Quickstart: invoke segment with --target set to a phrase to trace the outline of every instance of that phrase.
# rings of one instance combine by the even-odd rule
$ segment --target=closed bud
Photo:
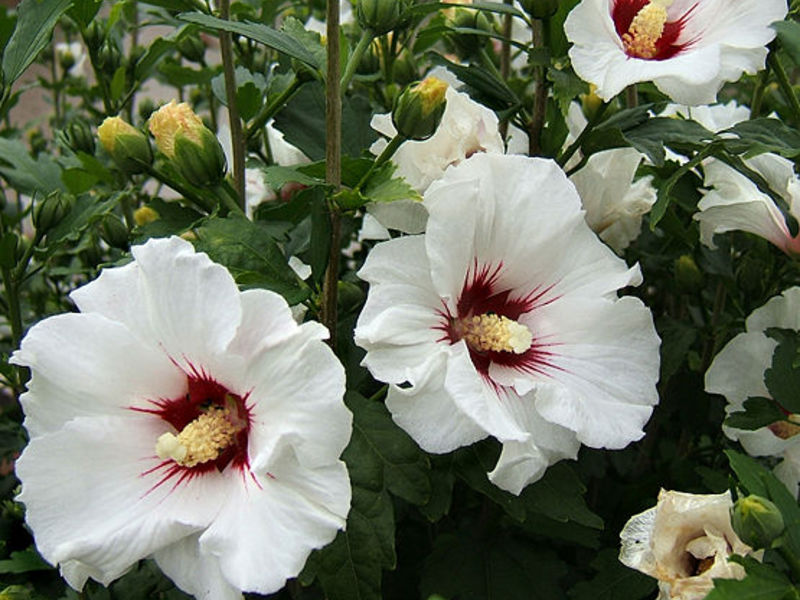
[[[357,72],[362,75],[370,75],[376,73],[380,70],[380,64],[381,50],[379,40],[375,39],[370,45],[369,51],[365,52],[357,67]]]
[[[392,69],[393,80],[402,85],[408,84],[418,80],[419,74],[412,54],[405,48],[397,57],[393,64]]]
[[[105,242],[109,244],[109,246],[123,250],[127,250],[129,246],[129,233],[127,228],[120,218],[112,214],[106,214],[102,219],[100,225],[100,235]]]
[[[451,28],[463,28],[476,29],[488,32],[492,32],[492,23],[490,19],[484,12],[469,8],[456,7],[453,11],[447,23]],[[487,37],[474,34],[464,33],[453,33],[450,38],[459,53],[465,57],[471,56],[477,53],[486,45]]]
[[[84,121],[79,119],[75,119],[69,123],[64,131],[64,138],[70,148],[75,152],[83,152],[92,156],[95,151],[95,142],[93,133],[89,124]]]
[[[173,101],[154,112],[150,119],[149,128],[155,139],[158,149],[171,160],[187,181],[199,187],[218,185],[226,173],[226,160],[222,149],[216,137],[204,124],[187,103],[177,104]]]
[[[198,63],[202,61],[206,50],[206,46],[200,38],[196,36],[188,36],[183,38],[178,42],[177,47],[180,54],[187,60]]]
[[[734,530],[742,541],[755,550],[771,547],[772,543],[783,533],[785,526],[782,514],[775,504],[765,498],[753,495],[738,499],[731,512],[731,523]]]
[[[366,30],[371,30],[376,36],[384,34],[398,27],[403,22],[403,14],[412,3],[408,0],[358,0],[356,7],[356,12],[359,25]]]
[[[106,76],[112,77],[121,64],[122,56],[119,49],[117,47],[113,42],[108,41],[99,49],[97,62],[99,67]]]
[[[100,48],[103,43],[105,38],[105,34],[100,24],[97,20],[93,20],[83,32],[83,38],[90,50],[96,50]]]
[[[76,63],[76,58],[68,48],[62,52],[57,53],[59,65],[64,73],[68,72]]]
[[[143,98],[139,103],[138,108],[138,112],[139,118],[143,121],[148,121],[152,114],[157,108],[154,101],[150,98]]]
[[[520,0],[520,3],[523,8],[532,18],[539,19],[545,19],[553,16],[558,11],[558,0]]]
[[[589,93],[579,95],[582,109],[584,114],[588,120],[593,120],[600,108],[603,104],[603,100],[596,94],[596,87],[594,84],[590,84],[590,89]]]
[[[34,227],[39,234],[45,235],[65,218],[70,211],[72,206],[71,199],[60,192],[53,192],[42,200],[34,205],[32,218]]]
[[[673,266],[674,278],[679,290],[692,293],[697,292],[702,289],[704,282],[703,274],[698,267],[691,255],[682,255],[676,259]]]
[[[132,174],[144,172],[152,163],[153,159],[152,149],[145,134],[120,118],[115,116],[106,118],[98,128],[98,137],[102,146],[122,170]]]
[[[446,104],[445,95],[447,88],[446,83],[434,77],[428,77],[422,81],[407,87],[401,92],[396,101],[392,115],[393,124],[400,135],[406,138],[414,140],[423,140],[429,138],[436,131],[445,109]]]

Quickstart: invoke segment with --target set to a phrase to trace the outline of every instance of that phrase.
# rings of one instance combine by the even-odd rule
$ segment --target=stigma
[[[652,0],[640,10],[633,19],[627,33],[622,35],[622,40],[626,54],[632,57],[646,59],[653,59],[658,53],[657,44],[663,33],[668,17],[666,8],[671,5],[673,0]]]
[[[187,425],[177,436],[168,432],[160,436],[156,443],[156,454],[163,460],[171,459],[181,466],[191,467],[217,459],[221,453],[236,442],[236,435],[239,431],[230,418],[230,410],[215,406],[202,413]]]
[[[533,337],[531,331],[524,325],[507,317],[491,313],[486,313],[465,318],[458,325],[462,339],[464,339],[470,347],[479,352],[510,352],[516,354],[523,354],[530,348]]]

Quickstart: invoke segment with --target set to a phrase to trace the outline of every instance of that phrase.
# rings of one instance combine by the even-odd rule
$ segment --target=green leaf
[[[10,559],[4,560],[0,560],[0,574],[16,574],[37,571],[53,570],[54,568],[41,558],[35,548],[32,546],[24,550],[11,553]]]
[[[541,480],[526,486],[520,497],[527,511],[537,513],[558,521],[565,522],[572,521],[592,528],[603,529],[603,521],[599,516],[590,511],[583,497],[587,489],[572,468],[564,461],[548,468]]]
[[[322,43],[321,36],[316,32],[306,30],[302,22],[294,17],[290,16],[285,18],[281,26],[281,31],[295,40],[310,52],[314,58],[314,62],[321,69],[327,64],[327,53],[326,48]]]
[[[552,552],[540,549],[539,544],[515,539],[502,533],[482,536],[471,528],[452,534],[444,534],[437,537],[432,551],[426,560],[420,585],[423,599],[435,594],[460,600],[560,600],[565,598],[559,581],[567,572],[566,566]]]
[[[589,93],[589,85],[576,76],[572,70],[562,70],[552,67],[547,69],[547,79],[553,83],[553,94],[557,102],[558,107],[562,114],[566,116],[568,112],[569,106],[579,94]]]
[[[0,138],[0,175],[6,178],[11,185],[23,193],[31,195],[38,192],[45,195],[53,191],[65,189],[61,179],[61,170],[56,162],[46,155],[41,153],[35,160],[28,152],[25,146],[18,140]]]
[[[5,458],[12,457],[23,449],[27,441],[27,437],[22,425],[11,419],[3,415],[0,419],[0,458]]]
[[[313,52],[292,36],[260,23],[226,21],[212,16],[200,13],[182,13],[177,17],[184,21],[197,24],[205,28],[217,31],[222,30],[241,35],[247,38],[265,45],[300,61],[314,69],[318,70],[321,66]]]
[[[739,139],[725,139],[722,143],[727,150],[735,154],[745,154],[745,158],[768,152],[776,153],[788,158],[793,158],[800,155],[800,132],[777,119],[767,118],[759,118],[738,123],[723,133],[734,133]]]
[[[508,110],[518,106],[522,103],[515,93],[504,81],[488,71],[474,64],[466,66],[453,62],[436,53],[428,53],[428,57],[432,63],[444,66],[450,71],[454,73],[458,79],[471,88],[475,93],[475,99],[489,107],[495,110]]]
[[[724,423],[729,427],[746,430],[755,430],[785,419],[785,415],[771,398],[754,397],[746,399],[743,406],[744,410],[732,413],[726,418]]]
[[[755,460],[753,458],[731,450],[726,450],[725,453],[729,460],[731,468],[735,473],[741,486],[750,494],[768,497],[767,489],[762,476],[769,472]]]
[[[113,209],[119,201],[122,193],[116,193],[102,201],[98,201],[97,197],[88,194],[84,194],[78,197],[68,214],[52,229],[47,234],[48,247],[52,247],[63,242],[74,242],[80,239],[86,229],[92,224]]]
[[[253,81],[248,81],[243,85],[239,86],[236,91],[236,101],[241,117],[244,121],[248,121],[254,117],[261,107],[263,96],[263,92],[256,85]]]
[[[81,29],[85,28],[89,25],[96,15],[102,3],[102,0],[74,0],[73,5],[68,11],[68,15],[78,24]]]
[[[170,202],[156,198],[147,203],[148,207],[155,211],[159,215],[156,220],[134,229],[135,243],[141,243],[152,237],[164,237],[172,235],[179,235],[188,230],[205,216],[191,208],[185,207],[174,201]]]
[[[590,564],[597,574],[590,580],[578,583],[569,592],[570,600],[637,600],[647,597],[651,597],[657,586],[655,579],[623,565],[619,560],[618,556],[619,552],[616,548],[612,549],[607,548],[601,551]]]
[[[697,329],[682,321],[668,317],[664,317],[657,320],[658,332],[662,340],[661,349],[661,368],[660,381],[666,382],[677,372],[686,359],[687,354],[697,338]]]
[[[790,20],[786,20],[773,23],[771,27],[776,30],[778,39],[781,45],[786,51],[796,65],[800,65],[800,23]]]
[[[72,4],[72,0],[23,0],[17,8],[18,18],[16,27],[3,53],[2,68],[5,86],[10,86],[25,70],[48,43],[53,29],[61,16]]]
[[[198,251],[206,252],[212,260],[226,266],[239,284],[246,288],[265,288],[276,292],[284,296],[290,305],[303,301],[309,296],[310,291],[297,277],[288,265],[287,261],[272,235],[268,224],[235,217],[225,218],[211,217],[194,230],[196,237],[194,244]]]
[[[122,98],[122,96],[126,89],[126,68],[124,65],[117,68],[111,81],[109,90],[112,99],[116,101]]]
[[[279,189],[288,183],[295,182],[307,186],[313,187],[326,185],[324,179],[311,176],[304,173],[297,167],[287,167],[275,165],[262,168],[267,185],[275,189]]]
[[[778,342],[773,354],[771,367],[765,371],[764,380],[771,397],[790,413],[800,413],[800,397],[797,392],[800,388],[800,333],[796,331],[771,328],[767,330],[767,334]]]
[[[367,201],[382,203],[390,202],[398,200],[408,200],[421,201],[422,198],[419,193],[406,182],[405,179],[399,177],[395,178],[393,176],[397,166],[393,163],[387,162],[374,172],[367,181],[364,187],[363,194]]]
[[[319,284],[323,279],[329,261],[331,244],[331,224],[326,204],[324,191],[318,187],[311,192],[311,234],[309,242],[310,247],[308,255],[314,281]]]
[[[795,599],[799,597],[796,589],[785,575],[776,569],[773,565],[763,564],[750,557],[745,557],[736,562],[744,564],[747,574],[743,580],[721,579],[714,579],[714,589],[706,596],[706,600],[786,600],[790,598]]]

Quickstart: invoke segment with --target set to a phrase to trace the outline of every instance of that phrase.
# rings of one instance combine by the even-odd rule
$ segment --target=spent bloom
[[[349,478],[339,456],[350,437],[351,415],[342,402],[345,373],[324,341],[328,331],[317,323],[296,324],[284,299],[263,289],[240,292],[228,271],[178,237],[150,241],[132,249],[132,263],[103,271],[99,278],[70,295],[81,312],[53,316],[38,323],[29,332],[11,362],[31,368],[32,378],[22,400],[30,441],[17,464],[26,516],[41,556],[59,568],[71,586],[81,590],[88,577],[107,585],[145,557],[152,557],[178,587],[202,600],[241,599],[241,590],[271,594],[300,572],[311,550],[329,543],[344,525],[350,502]]]
[[[727,559],[732,554],[747,555],[753,550],[741,541],[732,528],[730,514],[732,504],[730,493],[704,495],[662,490],[655,506],[630,518],[620,534],[621,544],[620,561],[627,566],[658,579],[660,593],[657,600],[702,600],[713,587],[713,578],[742,579],[745,575],[744,567]]]
[[[736,336],[717,354],[705,376],[705,391],[723,395],[728,403],[725,411],[732,413],[744,410],[744,402],[751,397],[772,398],[764,380],[766,370],[770,367],[777,342],[765,333],[768,328],[779,328],[800,331],[800,287],[793,287],[776,296],[750,314],[745,322],[746,331]],[[739,441],[748,454],[755,456],[776,456],[784,459],[775,469],[776,476],[796,495],[800,476],[800,415],[789,414],[786,421],[780,421],[752,431],[742,430],[723,426],[724,433],[732,439]]]
[[[657,402],[658,340],[649,310],[635,297],[617,298],[618,289],[641,282],[638,267],[629,268],[587,228],[576,191],[553,161],[496,154],[478,154],[449,169],[425,194],[424,204],[430,213],[426,234],[399,238],[375,245],[358,275],[371,286],[355,332],[356,342],[368,351],[363,362],[376,379],[391,384],[386,403],[395,421],[427,451],[441,454],[491,435],[504,444],[502,454],[490,477],[497,486],[518,494],[525,485],[540,478],[549,464],[575,455],[581,442],[592,447],[621,448],[644,435],[642,429]]]
[[[678,103],[692,105],[712,103],[724,82],[737,80],[743,73],[752,74],[763,68],[767,54],[766,46],[776,35],[769,25],[784,18],[787,12],[786,0],[583,0],[569,15],[565,23],[566,36],[574,44],[569,53],[576,73],[584,80],[597,86],[597,94],[605,100],[610,100],[630,84],[651,81],[664,93]]]

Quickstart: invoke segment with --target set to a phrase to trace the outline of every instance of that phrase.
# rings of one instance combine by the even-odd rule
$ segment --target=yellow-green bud
[[[156,210],[148,206],[142,206],[134,211],[134,222],[140,227],[158,220],[160,216]]]
[[[34,226],[38,233],[45,234],[59,223],[70,212],[72,205],[71,198],[59,192],[53,192],[42,200],[34,205],[32,218]]]
[[[356,13],[359,25],[366,30],[370,30],[376,35],[382,35],[398,27],[403,21],[403,14],[411,4],[409,0],[358,0],[356,7]]]
[[[523,8],[532,18],[539,19],[545,19],[553,16],[558,11],[558,0],[520,0],[520,3]]]
[[[590,89],[589,93],[579,95],[583,112],[587,119],[592,120],[595,116],[602,105],[603,101],[596,93],[596,87],[594,84],[590,84]]]
[[[132,174],[144,172],[152,163],[153,156],[150,144],[145,134],[120,118],[115,116],[106,118],[98,128],[98,137],[102,146],[122,170]]]
[[[127,228],[120,218],[112,214],[106,214],[102,219],[100,225],[100,234],[103,240],[112,247],[124,250],[127,250],[129,246],[129,233]]]
[[[226,160],[222,149],[216,137],[186,103],[176,104],[173,100],[150,116],[149,129],[155,138],[158,149],[166,156],[171,159],[184,178],[192,184],[199,187],[217,185],[222,179],[226,171]]]
[[[188,36],[181,39],[177,44],[177,49],[184,58],[192,62],[198,63],[202,61],[206,50],[206,46],[200,38],[196,36]]]
[[[738,499],[731,512],[731,523],[734,530],[743,542],[756,550],[770,547],[774,541],[783,533],[785,526],[782,514],[775,504],[765,498],[753,495]]]
[[[679,290],[686,292],[693,293],[699,291],[704,286],[704,278],[703,274],[698,267],[692,256],[688,255],[682,255],[675,260],[673,267],[675,281]]]
[[[446,106],[445,96],[447,88],[446,83],[434,77],[428,77],[422,81],[408,86],[401,92],[396,101],[392,115],[393,124],[400,135],[413,140],[425,140],[434,134],[440,122]]]
[[[64,137],[69,147],[76,152],[83,152],[92,156],[95,151],[95,142],[93,133],[89,124],[82,120],[77,119],[70,122],[64,130]]]

